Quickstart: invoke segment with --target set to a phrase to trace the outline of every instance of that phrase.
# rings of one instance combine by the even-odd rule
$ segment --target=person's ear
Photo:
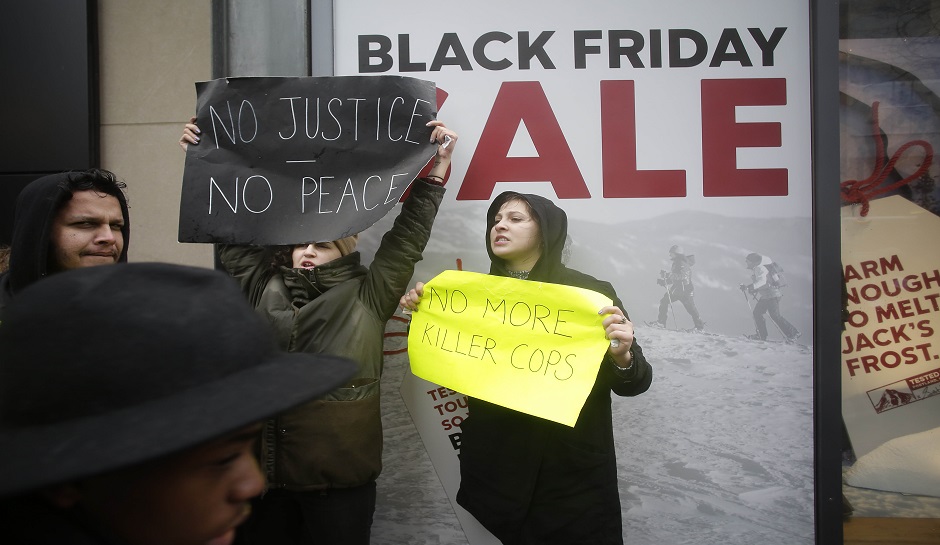
[[[41,496],[48,502],[54,506],[61,509],[67,509],[75,506],[80,500],[82,496],[79,486],[74,483],[68,483],[55,486],[41,491]]]

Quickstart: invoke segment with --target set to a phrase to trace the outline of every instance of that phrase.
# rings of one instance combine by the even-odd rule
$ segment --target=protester
[[[681,246],[673,245],[669,250],[669,255],[672,263],[670,272],[661,271],[657,284],[666,288],[659,306],[658,321],[650,325],[666,328],[668,313],[671,307],[674,311],[674,302],[681,302],[693,321],[693,326],[696,331],[704,330],[705,323],[701,318],[694,302],[694,286],[692,280],[691,268],[694,264],[694,256],[685,254]]]
[[[490,274],[597,290],[612,299],[613,305],[599,310],[610,346],[601,364],[596,381],[573,428],[473,398],[469,400],[468,418],[461,425],[460,467],[461,479],[457,500],[504,544],[622,544],[622,525],[613,434],[610,392],[623,396],[635,396],[649,389],[653,371],[634,338],[634,328],[611,284],[564,266],[562,259],[567,233],[567,215],[550,200],[534,195],[505,192],[492,201],[487,214],[487,250],[491,260]],[[404,309],[417,310],[424,286],[420,282],[399,302]]]
[[[76,268],[126,262],[130,228],[127,201],[123,191],[127,186],[112,173],[98,168],[85,171],[65,172],[41,177],[27,185],[18,195],[14,218],[14,228],[9,254],[9,270],[0,275],[0,314],[18,292],[38,280],[54,273]]]
[[[357,362],[360,369],[352,380],[323,399],[309,403],[265,423],[262,435],[261,459],[268,476],[268,489],[242,534],[246,543],[261,545],[315,543],[368,545],[376,500],[376,480],[381,471],[383,436],[379,403],[385,327],[407,287],[426,244],[444,193],[443,181],[459,136],[439,121],[431,121],[431,142],[439,142],[431,171],[427,176],[414,182],[393,226],[384,236],[369,267],[361,265],[356,235],[333,241],[318,241],[316,233],[310,233],[310,241],[290,246],[273,247],[222,245],[219,255],[226,270],[239,281],[251,304],[274,324],[281,347],[294,352],[323,353],[349,357]],[[198,143],[198,127],[189,123],[180,140],[181,146]]]
[[[751,271],[752,284],[740,284],[741,291],[753,296],[757,302],[752,309],[752,314],[757,330],[756,334],[747,336],[754,340],[767,340],[768,332],[765,319],[763,315],[767,313],[778,328],[780,332],[788,342],[792,342],[801,336],[801,332],[781,315],[779,305],[782,295],[780,283],[774,280],[776,276],[776,264],[769,257],[756,253],[751,253],[746,256],[746,265]]]
[[[0,499],[0,530],[7,545],[230,545],[235,527],[249,515],[249,499],[263,491],[263,479],[254,452],[260,420],[323,394],[346,381],[356,369],[352,362],[338,357],[279,352],[268,325],[247,305],[233,280],[219,272],[179,265],[142,263],[113,267],[94,267],[62,273],[23,289],[9,306],[0,329]]]

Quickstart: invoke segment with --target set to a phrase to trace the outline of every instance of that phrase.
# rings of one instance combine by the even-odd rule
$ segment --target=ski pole
[[[679,330],[677,320],[676,314],[673,303],[673,298],[672,300],[671,295],[668,284],[665,288],[666,294],[669,304],[669,309],[671,310],[674,326],[677,331]]]
[[[777,323],[773,316],[770,316],[768,312],[768,318],[774,325],[777,330],[783,338],[785,342],[789,343],[791,342],[788,336],[784,333],[782,329]],[[779,300],[777,304],[779,305]],[[779,306],[778,310],[779,313]]]
[[[789,338],[785,335],[780,326],[775,321],[772,316],[768,316],[770,322],[772,322],[777,330],[785,341],[789,342]],[[749,308],[753,312],[753,308],[748,298],[746,293],[742,289],[742,295],[743,293]]]
[[[743,284],[741,290],[742,291],[742,295],[744,296],[746,303],[752,315],[752,320],[755,320],[755,332],[758,336],[759,335],[759,331],[757,329],[756,324],[756,320],[753,316],[753,308],[746,292],[744,289]]]
[[[741,288],[742,294],[744,297],[749,310],[753,311],[753,307],[751,304],[746,292],[742,289]]]

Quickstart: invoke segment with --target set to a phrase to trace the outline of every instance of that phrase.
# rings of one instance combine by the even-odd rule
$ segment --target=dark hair
[[[270,265],[272,269],[277,270],[281,266],[290,268],[293,264],[292,253],[294,246],[290,245],[280,245],[272,247],[271,258]]]
[[[65,180],[59,184],[60,188],[68,192],[69,198],[76,192],[90,190],[113,196],[126,203],[127,199],[124,191],[126,184],[118,179],[114,173],[104,169],[92,168],[92,169],[81,171],[70,172]]]

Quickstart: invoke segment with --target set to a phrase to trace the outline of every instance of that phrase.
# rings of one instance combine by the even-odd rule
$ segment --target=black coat
[[[110,539],[101,534],[101,530],[74,509],[65,510],[52,507],[37,497],[25,496],[0,502],[0,541],[5,545],[122,545],[115,539]]]
[[[605,544],[622,544],[622,530],[610,396],[611,391],[621,396],[634,396],[647,391],[652,379],[652,369],[638,344],[634,342],[634,374],[625,379],[617,372],[609,355],[605,355],[594,386],[573,428],[476,399],[469,399],[469,416],[462,425],[460,460],[461,482],[456,500],[505,544]],[[608,295],[620,309],[624,308],[611,285],[563,265],[562,256],[567,236],[567,218],[564,212],[547,199],[537,196],[504,193],[495,199],[488,210],[486,243],[491,260],[490,274],[508,276],[504,263],[491,252],[489,233],[500,205],[510,196],[519,196],[528,202],[539,223],[543,239],[543,253],[528,279],[589,289]]]

